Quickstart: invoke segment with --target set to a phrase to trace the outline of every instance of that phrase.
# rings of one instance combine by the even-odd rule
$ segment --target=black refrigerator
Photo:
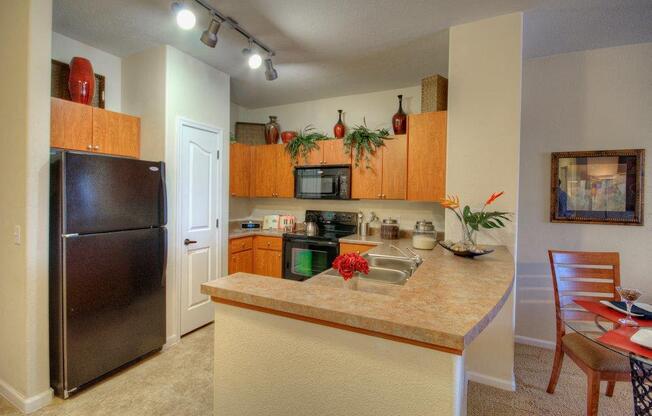
[[[167,253],[165,171],[165,163],[65,151],[53,151],[51,155],[50,208],[50,362],[51,384],[57,395],[65,398],[81,387],[120,367],[161,348],[165,342],[165,273]]]

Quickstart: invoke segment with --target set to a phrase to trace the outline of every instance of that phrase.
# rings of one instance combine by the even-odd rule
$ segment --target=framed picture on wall
[[[588,151],[552,153],[550,218],[552,222],[563,222],[632,225],[642,225],[644,204],[644,163],[645,151],[641,149],[634,150]]]

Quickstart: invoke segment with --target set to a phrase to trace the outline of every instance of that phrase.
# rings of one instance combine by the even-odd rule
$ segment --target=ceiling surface
[[[448,64],[448,28],[455,25],[517,11],[526,11],[524,29],[524,57],[535,57],[570,51],[648,41],[652,41],[652,0],[344,0],[206,0],[225,14],[232,17],[255,36],[275,50],[274,62],[280,76],[273,82],[265,81],[263,68],[250,70],[240,50],[248,45],[245,39],[226,25],[220,29],[218,46],[213,50],[200,42],[199,38],[209,21],[208,13],[190,0],[186,0],[199,18],[194,30],[184,31],[177,27],[171,12],[169,0],[54,0],[53,30],[59,33],[121,57],[159,45],[168,44],[199,59],[231,76],[232,101],[249,108],[254,108],[417,85],[423,77],[437,73],[446,75]]]

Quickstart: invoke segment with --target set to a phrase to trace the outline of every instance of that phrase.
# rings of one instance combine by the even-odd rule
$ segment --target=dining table
[[[575,304],[581,307],[594,320],[579,320],[564,319],[564,323],[567,328],[583,336],[600,347],[621,355],[629,359],[631,370],[631,379],[633,390],[633,416],[652,416],[652,349],[642,346],[631,341],[631,337],[638,331],[647,328],[652,331],[652,320],[634,319],[639,325],[635,327],[619,325],[618,320],[626,315],[599,302],[576,300]]]

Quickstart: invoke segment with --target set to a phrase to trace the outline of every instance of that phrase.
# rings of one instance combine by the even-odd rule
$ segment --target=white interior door
[[[219,149],[221,141],[221,132],[185,122],[181,122],[180,131],[180,149],[179,186],[181,211],[178,216],[181,227],[178,244],[182,247],[181,274],[180,330],[182,335],[213,321],[213,310],[209,296],[201,294],[201,284],[219,277],[219,265],[220,251],[217,226],[219,201],[218,186]]]

